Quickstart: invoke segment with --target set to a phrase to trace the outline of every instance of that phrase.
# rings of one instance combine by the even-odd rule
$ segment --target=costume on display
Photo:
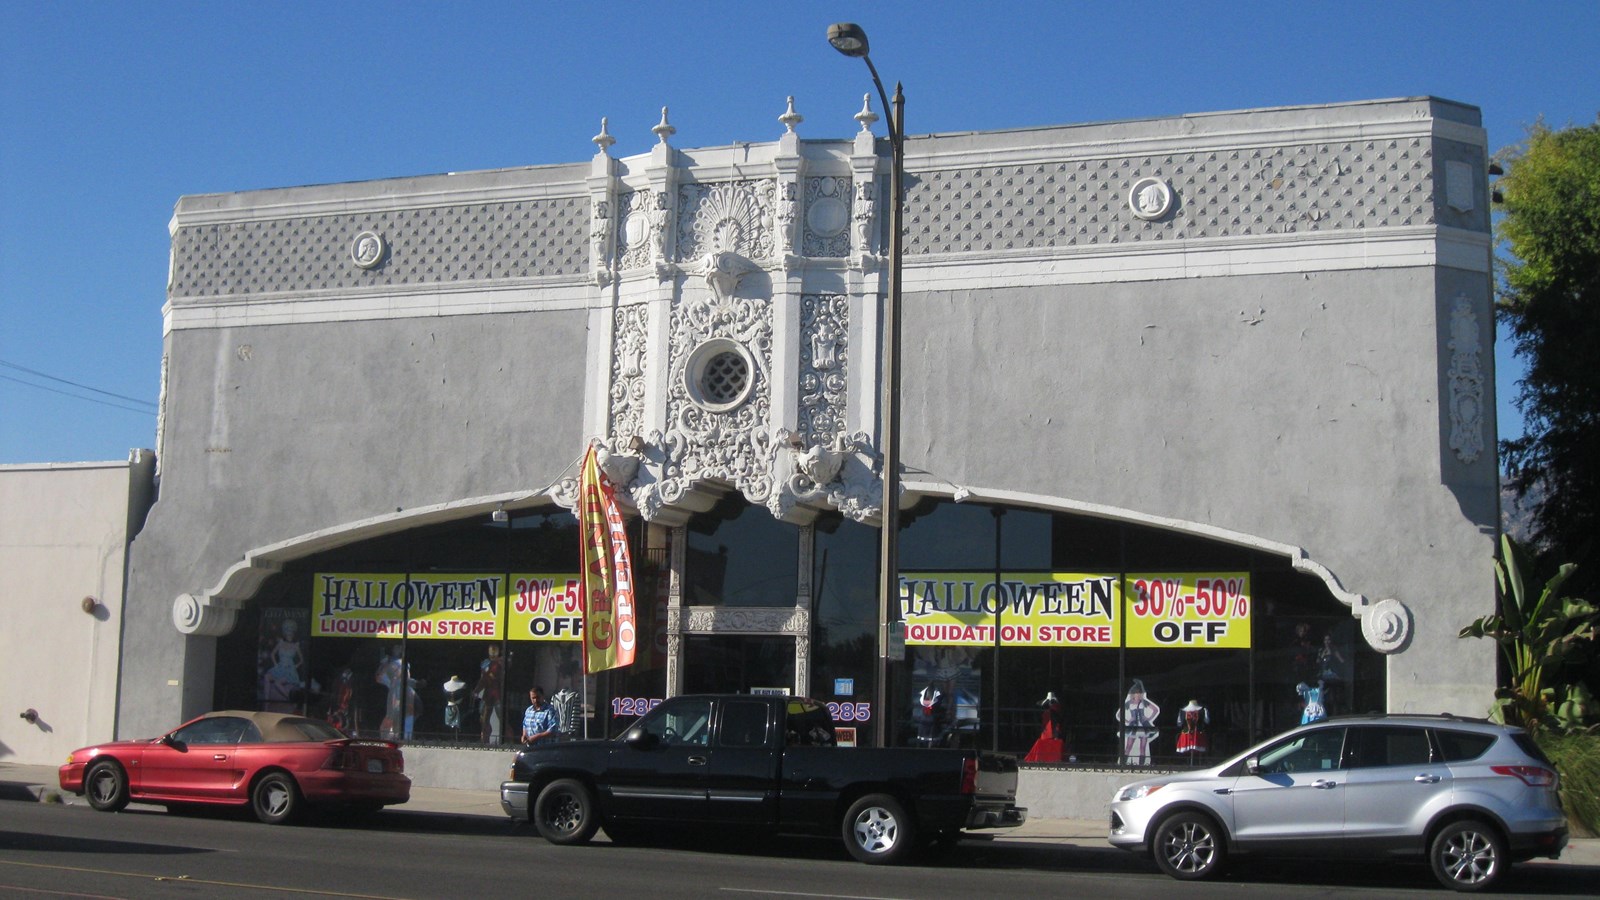
[[[1155,725],[1160,714],[1160,706],[1147,699],[1142,681],[1134,678],[1123,705],[1116,714],[1116,720],[1123,724],[1122,735],[1123,746],[1122,763],[1128,765],[1149,765],[1151,761],[1151,745],[1159,732]]]
[[[387,688],[383,718],[380,724],[380,737],[392,740],[398,738],[403,724],[402,715],[405,686],[403,659],[398,648],[392,656],[387,653],[381,658],[375,672],[374,680]]]
[[[1181,709],[1177,720],[1180,730],[1177,740],[1177,752],[1181,754],[1202,755],[1208,751],[1208,738],[1205,730],[1209,725],[1209,711],[1192,698],[1187,705]]]
[[[458,742],[462,718],[462,707],[464,703],[466,683],[458,676],[454,675],[442,687],[446,697],[446,704],[444,714],[445,727],[453,729]]]
[[[1023,761],[1029,762],[1061,762],[1064,755],[1064,731],[1061,719],[1061,705],[1054,692],[1048,692],[1039,705],[1042,711],[1042,731]]]
[[[939,741],[946,717],[947,705],[943,692],[929,684],[920,693],[917,698],[918,705],[917,716],[917,742],[924,746],[933,746]]]
[[[1320,679],[1313,688],[1302,681],[1296,687],[1296,691],[1304,700],[1305,704],[1300,724],[1306,724],[1327,719],[1327,712],[1323,700],[1325,685]]]
[[[499,744],[501,737],[501,717],[503,674],[503,664],[500,658],[500,646],[492,643],[487,650],[487,658],[480,663],[480,676],[473,690],[473,695],[478,702],[480,729],[480,740],[485,743]]]
[[[346,735],[355,736],[359,730],[359,719],[354,702],[354,672],[348,667],[344,667],[339,673],[327,719],[328,723]]]

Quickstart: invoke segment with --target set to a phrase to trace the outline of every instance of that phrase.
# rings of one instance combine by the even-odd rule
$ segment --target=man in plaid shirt
[[[555,739],[558,735],[560,725],[558,713],[553,706],[543,701],[543,692],[541,687],[536,685],[529,690],[530,704],[524,712],[521,741],[525,745],[530,745],[543,740]]]

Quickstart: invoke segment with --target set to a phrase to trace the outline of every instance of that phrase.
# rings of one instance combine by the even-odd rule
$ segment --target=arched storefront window
[[[295,561],[266,583],[231,634],[219,640],[215,706],[293,711],[325,719],[351,734],[420,743],[499,745],[516,742],[529,688],[537,684],[561,707],[570,734],[588,732],[594,711],[612,705],[613,696],[663,697],[666,661],[655,638],[664,625],[657,597],[664,554],[643,548],[635,555],[641,601],[638,610],[641,644],[637,664],[625,674],[585,677],[582,664],[576,519],[563,509],[511,513],[505,523],[483,516],[359,542]]]
[[[1309,706],[1331,713],[1383,708],[1384,660],[1359,639],[1358,624],[1318,579],[1294,571],[1287,559],[1254,549],[1171,531],[1071,514],[927,500],[907,514],[901,540],[902,607],[908,650],[897,683],[895,742],[913,745],[964,744],[1013,752],[1044,764],[1183,765],[1217,759],[1261,736],[1299,722]]]

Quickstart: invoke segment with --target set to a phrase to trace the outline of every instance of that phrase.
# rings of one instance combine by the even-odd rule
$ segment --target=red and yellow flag
[[[599,466],[595,450],[591,445],[584,459],[580,476],[578,512],[579,523],[584,625],[583,646],[586,672],[591,673],[630,665],[634,662],[637,641],[635,584],[624,521],[616,501],[614,489]]]

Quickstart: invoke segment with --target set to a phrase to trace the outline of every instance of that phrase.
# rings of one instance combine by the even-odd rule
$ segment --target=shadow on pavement
[[[201,854],[218,852],[210,848],[176,847],[156,844],[10,831],[0,831],[0,849],[39,852],[126,854],[158,856]]]

